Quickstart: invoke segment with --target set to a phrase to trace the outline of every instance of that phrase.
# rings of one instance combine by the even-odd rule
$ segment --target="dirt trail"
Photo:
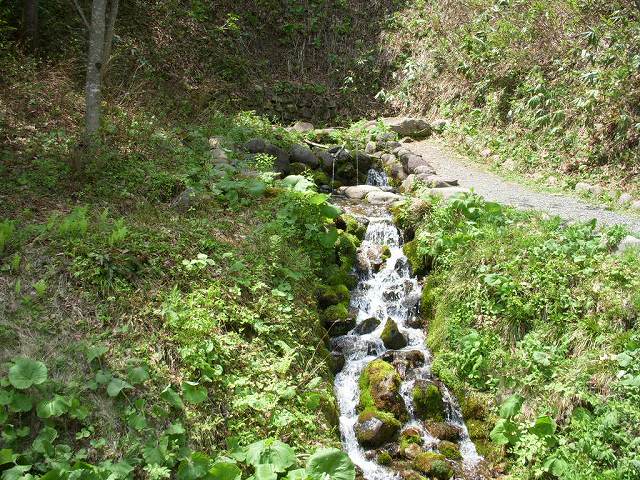
[[[635,235],[640,235],[640,218],[609,211],[603,206],[595,206],[568,195],[537,192],[525,186],[504,179],[495,174],[483,170],[478,166],[448,150],[447,148],[432,141],[427,140],[404,145],[431,163],[439,175],[458,179],[460,186],[472,189],[477,193],[489,200],[525,209],[533,209],[547,212],[560,217],[568,221],[587,221],[595,218],[600,224],[609,225],[623,224],[627,226]]]

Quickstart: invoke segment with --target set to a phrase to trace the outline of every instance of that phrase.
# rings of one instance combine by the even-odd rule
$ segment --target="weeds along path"
[[[526,209],[533,209],[547,212],[553,215],[557,215],[567,221],[588,221],[595,218],[600,223],[608,226],[619,224],[627,226],[633,233],[640,234],[640,218],[622,214],[607,210],[603,207],[595,206],[570,196],[537,192],[525,186],[506,180],[495,174],[483,170],[469,161],[449,151],[444,147],[432,141],[426,140],[405,145],[415,153],[423,156],[435,169],[439,175],[458,179],[460,186],[472,189],[477,193],[489,200]]]

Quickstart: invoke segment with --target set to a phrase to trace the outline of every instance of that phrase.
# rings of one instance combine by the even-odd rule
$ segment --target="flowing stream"
[[[361,373],[368,363],[378,358],[398,354],[386,349],[380,337],[387,319],[393,319],[407,339],[407,346],[397,352],[419,352],[424,358],[424,364],[400,373],[403,380],[400,392],[409,413],[409,420],[403,428],[411,426],[422,432],[424,450],[436,450],[438,440],[430,435],[422,423],[415,415],[411,391],[416,380],[431,379],[431,354],[426,346],[424,330],[416,320],[421,296],[421,287],[412,273],[407,259],[403,253],[401,236],[388,213],[383,210],[368,216],[368,227],[359,251],[359,281],[352,294],[351,307],[357,311],[357,325],[374,316],[381,324],[370,334],[357,335],[358,327],[347,334],[333,339],[333,348],[342,352],[345,357],[345,365],[335,378],[335,390],[340,412],[339,424],[344,447],[354,463],[362,469],[365,480],[397,479],[400,475],[389,468],[378,464],[357,441],[355,430],[358,414],[356,410],[360,396],[358,381]],[[459,445],[464,470],[472,471],[481,459],[469,437],[456,401],[446,388],[441,387],[446,410],[445,417],[447,422],[460,428],[461,434]],[[389,248],[390,255],[383,264],[380,256],[383,245]]]

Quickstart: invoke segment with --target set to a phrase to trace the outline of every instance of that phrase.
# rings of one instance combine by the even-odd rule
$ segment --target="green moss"
[[[504,460],[505,452],[503,447],[494,443],[489,440],[478,439],[474,441],[477,452],[482,456],[489,462],[493,464],[497,464]]]
[[[299,162],[295,162],[290,164],[290,174],[295,175],[299,175],[306,171],[309,168],[304,164]]]
[[[341,284],[337,285],[321,286],[317,297],[320,308],[325,308],[342,303],[348,304],[350,300],[350,292],[346,285]]]
[[[489,399],[477,393],[473,392],[469,392],[459,398],[458,398],[463,416],[466,419],[471,419],[482,420],[486,418],[487,414],[487,406]]]
[[[413,240],[409,242],[406,242],[403,246],[403,252],[407,258],[414,274],[418,276],[422,276],[428,273],[428,264],[427,257],[423,256],[418,253],[418,245],[417,240]]]
[[[384,450],[384,451],[380,452],[377,457],[377,463],[381,465],[390,465],[392,462],[392,458],[388,451]]]
[[[337,252],[340,257],[346,256],[347,257],[355,257],[357,249],[360,244],[360,240],[354,235],[350,233],[344,232],[339,236],[336,248]]]
[[[374,412],[378,411],[387,412],[399,420],[404,420],[407,416],[406,410],[403,402],[399,394],[401,380],[399,374],[391,364],[379,359],[369,363],[362,373],[359,380],[360,398],[358,406],[358,411],[367,411]],[[381,391],[379,387],[385,385],[385,390]]]
[[[390,319],[387,319],[385,326],[381,334],[381,338],[386,348],[391,349],[399,349],[404,348],[407,344],[406,338],[399,330],[396,322]]]
[[[413,465],[419,471],[427,475],[442,480],[450,479],[454,473],[447,463],[444,455],[432,452],[425,452],[418,455],[414,460]]]
[[[363,240],[366,232],[366,226],[359,222],[356,218],[352,216],[344,213],[341,217],[346,225],[346,232],[356,236],[359,240]]]
[[[453,425],[443,422],[427,421],[429,422],[425,422],[425,426],[431,435],[440,440],[455,441],[459,440],[460,436],[460,429]]]
[[[391,256],[391,251],[389,246],[385,245],[384,245],[382,249],[382,260],[385,261]]]
[[[440,421],[444,421],[444,405],[439,388],[434,384],[430,382],[426,382],[423,384],[416,384],[412,391],[412,396],[416,411],[421,418]]]
[[[330,185],[331,183],[331,178],[325,173],[321,170],[317,170],[312,172],[312,176],[314,180],[317,185]]]
[[[481,439],[485,439],[489,438],[489,434],[491,430],[491,426],[489,422],[474,419],[470,419],[465,421],[468,431],[469,435],[472,440]]]
[[[356,427],[356,436],[360,444],[364,446],[376,447],[386,443],[394,439],[399,431],[402,424],[392,414],[374,409],[369,409],[360,413],[358,420],[359,424],[363,424],[369,420],[376,419],[383,423],[379,430],[370,430]]]
[[[460,460],[462,457],[458,445],[452,442],[444,440],[446,441],[441,441],[438,447],[439,452],[449,459],[456,460]]]
[[[342,284],[346,286],[351,291],[357,284],[357,277],[351,273],[350,269],[343,266],[333,265],[329,265],[323,272],[327,282],[330,285],[338,285]]]
[[[321,313],[321,317],[324,323],[332,323],[338,321],[347,319],[349,315],[348,306],[344,303],[340,303],[335,305],[332,305],[327,308]]]
[[[415,431],[411,429],[407,429],[401,433],[399,445],[401,453],[411,444],[422,445],[423,440],[419,432]]]

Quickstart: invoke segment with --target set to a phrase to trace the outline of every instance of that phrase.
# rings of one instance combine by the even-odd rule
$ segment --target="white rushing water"
[[[400,351],[416,351],[421,353],[425,360],[422,366],[402,372],[403,381],[400,392],[409,413],[409,420],[403,428],[413,426],[423,433],[423,447],[428,450],[435,450],[438,440],[431,436],[415,416],[411,391],[416,380],[431,379],[431,353],[426,347],[424,331],[416,321],[422,288],[412,274],[407,259],[403,253],[399,232],[388,215],[370,218],[365,237],[359,250],[359,282],[352,294],[351,306],[357,310],[357,324],[372,317],[380,320],[380,325],[370,334],[358,335],[354,330],[343,336],[333,339],[333,348],[342,352],[345,357],[345,366],[335,379],[335,389],[340,411],[340,430],[345,449],[354,463],[361,468],[367,480],[380,480],[400,478],[398,474],[368,458],[365,450],[358,443],[355,432],[358,414],[356,410],[359,400],[359,376],[368,363],[388,352],[380,337],[387,318],[394,320],[408,341],[408,345]],[[464,469],[472,469],[481,459],[470,439],[455,398],[443,386],[442,393],[446,408],[446,421],[459,427],[461,431],[460,449]],[[383,246],[389,247],[390,257],[382,264],[381,255]]]

